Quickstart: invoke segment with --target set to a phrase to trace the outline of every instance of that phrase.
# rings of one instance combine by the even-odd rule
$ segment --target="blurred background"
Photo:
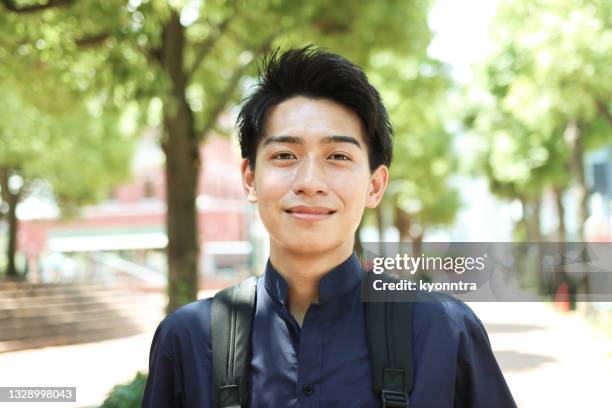
[[[1,0],[0,9],[0,386],[77,386],[77,406],[139,407],[153,331],[161,319],[175,308],[263,270],[267,256],[267,236],[254,208],[245,200],[240,181],[240,153],[233,124],[241,102],[255,83],[258,60],[269,51],[316,43],[361,65],[382,95],[396,130],[391,182],[382,205],[365,216],[357,234],[358,241],[427,241],[612,242],[612,3],[608,1],[514,0],[309,1],[173,0]],[[564,285],[579,285],[588,294],[589,282],[543,282],[537,268],[527,271],[522,289],[538,294],[542,302],[472,304],[488,329],[491,342],[519,407],[610,407],[612,400],[607,390],[612,381],[612,302],[575,302]]]

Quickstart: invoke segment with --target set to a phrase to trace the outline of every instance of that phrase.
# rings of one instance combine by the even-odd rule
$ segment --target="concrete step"
[[[70,290],[81,290],[79,289],[87,290],[109,286],[101,282],[95,281],[69,282],[65,283],[40,283],[18,282],[5,282],[0,282],[0,297],[5,297],[15,293],[20,294],[27,293],[35,295],[41,292],[50,291],[48,292]]]
[[[121,302],[136,295],[130,291],[108,288],[90,292],[86,292],[60,293],[51,295],[39,296],[20,296],[9,298],[0,298],[0,310],[4,310],[24,308],[43,305],[48,307],[55,306],[78,303],[88,303],[92,301],[117,302]]]
[[[99,320],[102,319],[126,319],[137,320],[141,318],[163,313],[163,305],[158,302],[134,302],[130,304],[122,304],[110,306],[102,305],[94,309],[85,311],[80,310],[62,311],[35,316],[16,318],[10,318],[0,319],[0,340],[3,340],[5,336],[13,336],[17,332],[23,334],[53,326],[57,326],[69,323],[75,323]]]
[[[120,324],[115,324],[110,327],[106,326],[84,330],[80,330],[67,334],[47,334],[42,336],[23,339],[16,339],[4,341],[0,341],[0,353],[43,347],[58,346],[100,341],[126,337],[139,334],[153,329],[158,323],[144,322],[139,324],[128,323]]]
[[[119,302],[93,296],[87,300],[75,302],[66,299],[66,303],[56,304],[52,306],[44,304],[29,305],[4,309],[0,309],[0,328],[3,320],[10,319],[44,318],[56,316],[58,311],[68,313],[85,313],[102,309],[105,310],[118,310],[142,303],[143,298],[145,302],[156,302],[161,305],[167,299],[161,294],[136,295],[133,294],[124,298]]]
[[[158,293],[145,294],[136,290],[129,290],[124,287],[112,287],[95,283],[61,284],[42,285],[38,284],[1,284],[0,297],[0,352],[13,351],[28,348],[60,345],[102,340],[134,335],[154,328],[164,316],[166,297]]]
[[[147,327],[155,321],[159,321],[160,314],[145,314],[141,312],[139,315],[127,316],[111,315],[104,317],[91,318],[87,317],[82,319],[70,321],[58,322],[52,324],[29,327],[21,329],[5,330],[3,327],[0,333],[0,341],[17,340],[49,336],[71,336],[73,333],[95,331],[105,329],[113,330],[115,326],[131,326],[140,327],[144,325]]]

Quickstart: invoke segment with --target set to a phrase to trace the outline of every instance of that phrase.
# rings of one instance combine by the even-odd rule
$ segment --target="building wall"
[[[165,234],[165,173],[163,155],[156,142],[155,131],[147,131],[140,141],[133,159],[133,173],[131,179],[113,189],[105,201],[82,209],[81,214],[73,220],[51,219],[33,219],[21,221],[18,239],[18,249],[34,262],[48,251],[54,238],[72,237],[78,239],[130,236],[141,234]],[[248,235],[246,212],[247,201],[243,193],[240,174],[240,157],[229,140],[213,135],[201,147],[202,167],[199,174],[197,206],[198,210],[198,223],[203,255],[206,256],[206,244],[217,242],[245,242]],[[108,244],[109,238],[102,244],[102,240],[91,241],[90,251],[104,250],[95,246]]]

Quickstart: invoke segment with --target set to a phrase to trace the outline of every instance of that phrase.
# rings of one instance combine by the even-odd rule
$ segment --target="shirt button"
[[[310,396],[313,394],[314,390],[313,386],[311,385],[304,385],[303,388],[303,392],[305,396]]]

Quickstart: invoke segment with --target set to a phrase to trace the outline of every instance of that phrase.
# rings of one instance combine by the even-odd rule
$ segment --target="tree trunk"
[[[578,211],[578,231],[577,242],[586,242],[584,229],[588,216],[588,202],[589,194],[586,182],[584,167],[584,148],[583,133],[578,122],[572,118],[568,122],[564,135],[570,149],[570,165],[575,178],[577,191]],[[588,297],[590,293],[590,287],[589,274],[585,273],[581,283],[584,294]],[[586,250],[581,251],[585,265],[589,261],[583,257],[586,256]]]
[[[531,242],[531,234],[529,230],[529,214],[530,208],[527,199],[523,196],[519,196],[518,198],[521,204],[521,211],[522,209],[521,218],[514,225],[514,239],[521,242]]]
[[[8,227],[8,240],[6,249],[7,261],[6,278],[8,279],[17,280],[19,277],[16,266],[15,259],[17,244],[18,221],[16,211],[20,196],[20,191],[12,191],[9,187],[9,181],[12,171],[8,169],[2,169],[0,172],[0,187],[2,191],[2,196],[8,207],[7,217]]]
[[[565,215],[565,211],[563,201],[563,197],[564,189],[560,187],[556,186],[553,189],[555,200],[557,212],[558,219],[557,238],[559,242],[566,242],[567,240],[566,234]]]
[[[425,229],[421,227],[419,233],[414,235],[411,231],[413,221],[409,213],[396,206],[394,209],[395,215],[395,225],[398,229],[400,234],[400,241],[404,242],[409,241],[412,243],[413,256],[420,256]]]
[[[403,242],[411,239],[409,229],[410,231],[411,221],[409,216],[407,213],[397,206],[394,206],[394,223],[399,232],[400,237],[400,241]]]
[[[529,229],[530,241],[535,245],[536,251],[536,266],[535,271],[538,275],[538,280],[537,278],[540,293],[546,292],[548,287],[547,280],[544,273],[542,262],[542,251],[541,244],[542,240],[541,233],[541,219],[540,215],[541,209],[541,198],[538,197],[532,201],[530,206],[530,216]]]
[[[423,231],[422,229],[420,234],[413,237],[412,238],[412,242],[413,256],[417,257],[421,255],[422,251],[422,245],[424,233],[424,229]]]
[[[183,68],[185,39],[184,30],[180,23],[178,14],[174,10],[163,31],[161,60],[163,68],[171,82],[171,94],[164,104],[164,131],[162,146],[166,159],[167,222],[168,247],[167,251],[168,261],[168,292],[169,300],[167,308],[168,314],[180,306],[196,299],[198,290],[198,269],[199,247],[196,200],[198,175],[200,167],[199,142],[194,130],[193,114],[185,98],[187,78]]]
[[[586,183],[583,158],[584,154],[583,141],[583,135],[580,127],[578,123],[575,119],[571,119],[568,123],[565,132],[565,138],[570,150],[570,165],[575,178],[577,191],[578,211],[578,234],[577,241],[585,241],[584,230],[585,223],[588,217],[588,189]]]
[[[532,203],[531,216],[531,236],[534,242],[541,242],[542,238],[541,233],[541,218],[540,214],[541,210],[541,198],[539,197],[534,199]]]
[[[558,221],[557,237],[558,243],[556,244],[558,247],[558,251],[562,258],[565,257],[566,251],[566,244],[567,238],[565,220],[565,210],[563,202],[563,197],[564,189],[560,187],[556,186],[553,189],[557,211]],[[562,283],[568,281],[565,271],[565,263],[561,261],[557,267],[557,279],[554,286],[557,287]]]

